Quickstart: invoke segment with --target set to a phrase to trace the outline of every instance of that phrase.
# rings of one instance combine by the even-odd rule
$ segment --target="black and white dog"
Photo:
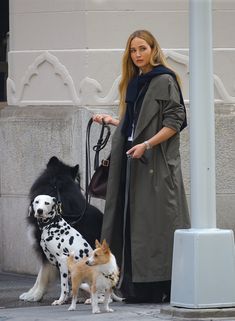
[[[92,254],[92,248],[77,230],[72,227],[64,220],[60,214],[60,205],[55,198],[47,195],[38,195],[34,200],[29,210],[29,214],[34,216],[37,220],[39,228],[41,232],[41,239],[40,244],[49,262],[58,267],[60,271],[61,287],[61,293],[59,299],[54,301],[51,305],[59,305],[65,302],[69,294],[68,275],[67,258],[71,252],[73,252],[77,261],[81,260],[82,258],[87,257]]]
[[[54,156],[49,161],[46,168],[39,176],[31,187],[29,198],[30,198],[30,205],[38,195],[48,195],[55,198],[61,202],[62,208],[62,218],[82,235],[89,245],[90,244],[93,248],[96,239],[100,240],[101,229],[102,225],[103,215],[97,208],[87,203],[81,189],[80,185],[79,164],[73,167],[63,163],[63,162]],[[58,273],[58,269],[53,263],[45,254],[40,244],[41,240],[42,230],[39,228],[37,219],[31,211],[30,214],[27,218],[31,234],[33,237],[34,247],[41,259],[42,263],[34,286],[28,291],[20,295],[20,300],[31,301],[40,301],[47,290],[50,281],[53,281]]]

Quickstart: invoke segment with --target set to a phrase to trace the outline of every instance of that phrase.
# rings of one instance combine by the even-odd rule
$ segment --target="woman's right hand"
[[[92,116],[94,122],[99,122],[97,123],[102,124],[103,120],[106,124],[111,124],[115,126],[117,126],[119,124],[119,120],[115,119],[110,115],[106,114],[95,114],[97,115],[93,115],[93,118]]]

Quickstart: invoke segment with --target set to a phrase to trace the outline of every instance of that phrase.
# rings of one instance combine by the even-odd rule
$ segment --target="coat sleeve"
[[[185,108],[180,102],[180,95],[178,87],[175,80],[171,77],[169,77],[168,80],[168,88],[169,100],[164,101],[163,105],[162,116],[163,126],[171,128],[177,131],[178,132],[180,132],[181,126],[182,125],[186,115],[185,114]]]

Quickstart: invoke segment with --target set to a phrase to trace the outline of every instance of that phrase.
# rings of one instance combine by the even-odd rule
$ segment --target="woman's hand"
[[[98,122],[100,124],[102,124],[103,120],[106,124],[110,124],[116,126],[119,124],[119,120],[118,119],[114,119],[111,115],[105,114],[97,114],[92,117],[93,119],[93,121]]]
[[[139,144],[138,144],[134,146],[126,152],[126,154],[131,156],[132,158],[136,158],[138,159],[142,157],[146,149],[146,145],[143,143]]]

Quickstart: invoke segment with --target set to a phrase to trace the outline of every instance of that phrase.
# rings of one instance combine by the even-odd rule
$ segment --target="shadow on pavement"
[[[60,291],[60,286],[59,281],[50,286],[48,293],[46,293],[41,302],[29,302],[20,300],[19,297],[23,292],[27,292],[34,284],[36,279],[36,276],[18,274],[6,273],[2,272],[0,275],[0,308],[8,308],[27,307],[46,306],[50,305],[55,299],[59,297]]]

